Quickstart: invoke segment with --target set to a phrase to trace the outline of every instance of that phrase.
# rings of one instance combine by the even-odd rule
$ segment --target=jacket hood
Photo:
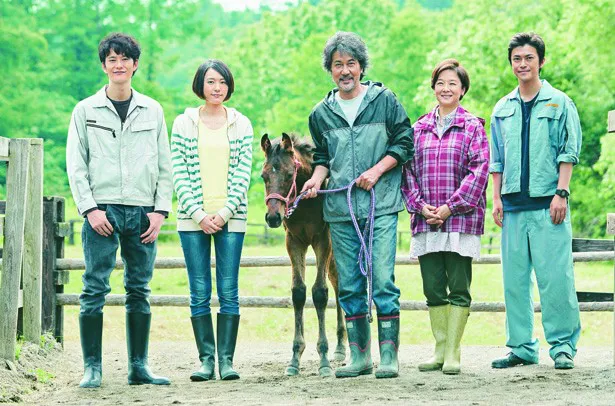
[[[186,108],[184,114],[195,124],[193,125],[198,125],[199,117],[199,112],[200,106],[198,107],[190,107]],[[238,120],[241,115],[237,110],[233,108],[225,107],[227,111],[229,126],[233,125]]]

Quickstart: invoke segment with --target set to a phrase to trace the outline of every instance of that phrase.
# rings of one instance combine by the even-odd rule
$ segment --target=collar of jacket
[[[94,107],[104,107],[106,106],[113,110],[115,110],[112,103],[107,96],[106,91],[107,85],[104,85],[94,96]],[[131,107],[134,105],[141,107],[147,107],[147,103],[144,96],[132,88],[131,87],[132,94]]]
[[[436,114],[437,106],[428,113],[420,117],[417,121],[414,126],[415,131],[426,131],[437,132]],[[466,118],[467,112],[460,104],[455,111],[455,116],[451,124],[451,127],[457,127],[464,128],[466,123]]]
[[[192,121],[195,126],[197,126],[200,119],[199,112],[201,106],[197,107],[190,107],[186,108],[184,114]],[[238,119],[240,114],[237,110],[233,108],[225,107],[227,111],[228,125],[229,127],[235,123]]]
[[[554,94],[554,90],[552,86],[548,82],[546,79],[541,80],[542,84],[538,94],[536,101],[544,100],[548,100],[552,98]],[[511,100],[515,99],[520,101],[521,99],[519,92],[519,87],[517,86],[512,92],[508,94],[507,99]]]
[[[364,99],[364,102],[369,103],[381,94],[386,88],[382,83],[378,82],[367,81],[360,84],[368,86]],[[325,98],[324,103],[332,110],[337,103],[335,99],[335,94],[340,91],[338,88],[335,88],[329,92]]]

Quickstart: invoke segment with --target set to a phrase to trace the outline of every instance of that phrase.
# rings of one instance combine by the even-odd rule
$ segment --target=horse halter
[[[265,204],[267,204],[269,200],[274,199],[280,200],[284,202],[286,206],[285,211],[285,218],[288,218],[293,212],[289,212],[290,206],[295,199],[297,195],[297,187],[296,180],[299,168],[302,164],[294,157],[294,169],[291,187],[286,197],[285,197],[278,193],[272,193],[268,194],[265,198]]]

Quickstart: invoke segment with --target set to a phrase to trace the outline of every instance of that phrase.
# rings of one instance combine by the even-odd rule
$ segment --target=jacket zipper
[[[97,124],[87,123],[86,126],[98,128],[112,132],[113,138],[116,138],[115,130],[114,129],[98,125]]]

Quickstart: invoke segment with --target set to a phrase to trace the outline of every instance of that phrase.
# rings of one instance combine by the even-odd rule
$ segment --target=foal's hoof
[[[293,366],[288,366],[285,371],[285,375],[288,376],[295,376],[299,375],[299,369]]]
[[[333,370],[328,366],[324,366],[319,368],[319,375],[324,378],[327,377],[331,377],[333,374]]]
[[[344,361],[346,357],[346,352],[345,347],[338,347],[334,353],[334,360],[337,361]]]

